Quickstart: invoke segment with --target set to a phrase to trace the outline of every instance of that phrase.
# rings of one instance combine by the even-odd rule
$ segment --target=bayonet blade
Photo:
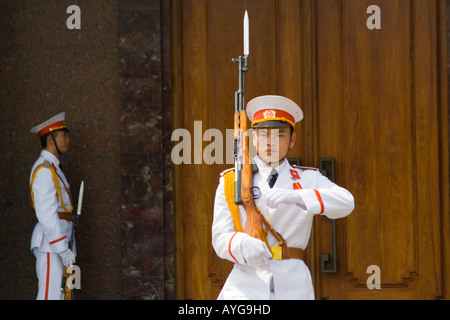
[[[77,213],[78,217],[81,213],[82,204],[84,189],[84,181],[82,181],[80,187],[78,199]]]
[[[249,20],[247,10],[245,11],[244,20],[244,55],[249,55]]]

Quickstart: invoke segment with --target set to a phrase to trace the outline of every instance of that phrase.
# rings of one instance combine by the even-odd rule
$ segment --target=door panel
[[[233,126],[234,94],[238,86],[238,68],[230,59],[242,55],[242,23],[244,11],[248,9],[250,20],[250,66],[245,78],[245,101],[262,94],[281,94],[292,98],[302,106],[306,117],[297,127],[297,144],[288,157],[302,159],[302,164],[317,167],[321,158],[335,158],[335,181],[354,193],[356,209],[349,217],[336,221],[337,273],[322,273],[320,260],[321,254],[332,252],[332,222],[316,219],[305,259],[312,272],[317,299],[365,299],[369,298],[430,299],[449,297],[448,270],[443,267],[449,263],[448,153],[445,57],[445,2],[424,0],[282,0],[239,1],[221,0],[173,0],[174,88],[174,128],[185,128],[200,138],[200,142],[192,140],[192,158],[202,159],[201,164],[184,164],[175,166],[175,181],[177,252],[177,298],[215,299],[233,264],[217,258],[211,246],[211,227],[214,198],[220,171],[233,166],[226,163],[225,151],[222,163],[210,165],[205,163],[202,152],[211,142],[202,135],[209,128],[219,129],[226,149],[226,130]],[[381,30],[369,30],[366,26],[368,5],[378,5],[381,11]],[[381,274],[381,289],[368,290],[366,282],[369,276],[367,268],[373,265],[378,266]]]
[[[318,17],[317,42],[318,111],[320,120],[318,134],[320,153],[337,157],[337,180],[354,193],[356,208],[351,216],[338,223],[339,245],[339,274],[322,274],[316,290],[319,298],[437,298],[442,296],[443,275],[441,254],[445,249],[441,236],[440,217],[444,212],[440,206],[439,151],[439,86],[444,86],[439,75],[439,31],[437,21],[439,17],[439,3],[423,1],[371,1],[382,9],[382,30],[370,30],[364,26],[368,15],[361,15],[369,5],[363,1],[317,1],[316,13]],[[381,273],[381,290],[368,291],[366,283],[368,277],[367,268],[372,265],[379,266]],[[321,224],[316,224],[319,242],[328,235],[321,235]]]

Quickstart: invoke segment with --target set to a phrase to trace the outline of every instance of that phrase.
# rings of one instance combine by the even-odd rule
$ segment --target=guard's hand
[[[260,240],[250,236],[243,238],[241,245],[241,252],[244,259],[247,265],[252,266],[257,266],[267,264],[272,255],[266,244]]]
[[[282,189],[274,187],[267,192],[263,195],[262,199],[265,205],[272,209],[277,208],[281,204],[289,205],[296,204],[304,204],[302,199],[298,190],[290,190]]]
[[[70,249],[67,249],[64,251],[57,254],[61,257],[64,267],[68,267],[74,264],[75,262],[75,257],[73,253]]]

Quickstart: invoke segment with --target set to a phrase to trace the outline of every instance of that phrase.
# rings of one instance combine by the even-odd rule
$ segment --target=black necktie
[[[267,181],[269,185],[269,186],[271,189],[274,185],[276,181],[278,176],[278,172],[274,169],[273,168],[269,176]]]

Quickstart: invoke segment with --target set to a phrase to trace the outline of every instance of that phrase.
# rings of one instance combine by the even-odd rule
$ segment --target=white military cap
[[[246,109],[247,115],[251,122],[251,127],[278,127],[289,126],[295,127],[295,123],[301,121],[303,118],[303,113],[300,107],[292,100],[283,96],[273,95],[263,95],[255,98],[248,102]]]
[[[52,131],[64,129],[68,129],[67,128],[65,120],[65,112],[61,112],[44,122],[32,128],[30,131],[32,133],[38,134],[39,137],[41,137],[48,133]]]

